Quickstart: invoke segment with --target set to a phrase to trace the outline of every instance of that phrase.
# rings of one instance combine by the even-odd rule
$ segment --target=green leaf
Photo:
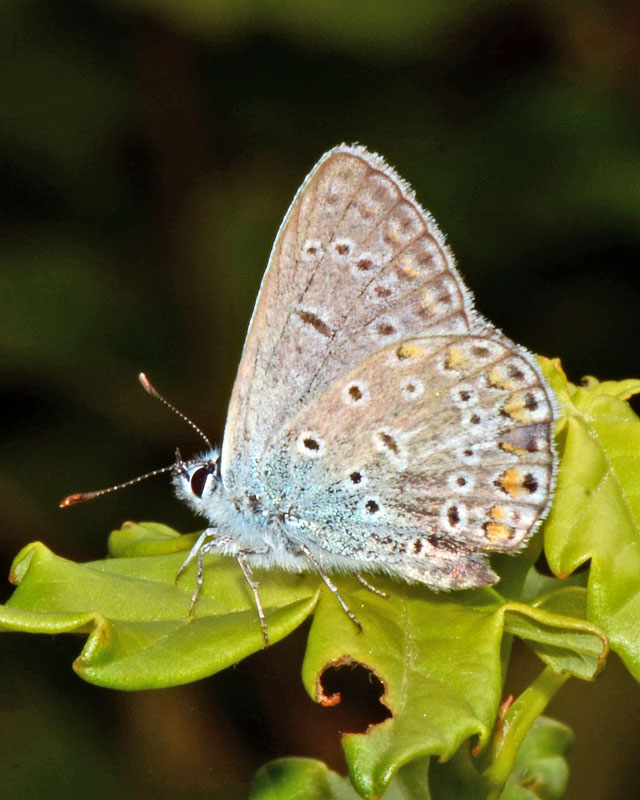
[[[348,780],[329,769],[323,762],[308,758],[283,758],[271,762],[262,767],[256,774],[248,800],[357,800],[358,796]]]
[[[141,523],[127,522],[119,529],[112,531],[109,537],[107,546],[109,555],[114,558],[125,558],[149,555],[149,556],[165,554],[176,552],[183,552],[183,559],[185,549],[195,544],[199,533],[182,535],[168,526],[158,523],[149,522]]]
[[[338,577],[342,595],[364,625],[361,634],[315,575],[306,577],[273,570],[257,574],[272,643],[286,635],[315,610],[303,668],[303,680],[313,699],[332,705],[340,698],[327,695],[322,682],[325,671],[333,665],[361,663],[378,676],[384,687],[382,701],[392,716],[363,734],[348,734],[343,741],[353,783],[363,796],[379,796],[396,774],[405,794],[426,756],[451,757],[469,737],[477,736],[481,746],[487,742],[500,704],[506,633],[514,632],[526,639],[548,664],[585,678],[594,675],[607,648],[601,631],[578,616],[583,606],[554,604],[546,597],[533,599],[538,606],[505,601],[493,588],[437,595],[422,587],[379,579],[375,582],[390,595],[384,598],[370,592],[353,577]],[[88,639],[74,667],[85,680],[112,688],[135,689],[175,685],[211,675],[263,646],[253,597],[234,559],[207,555],[204,584],[193,621],[187,615],[195,579],[191,567],[176,585],[175,576],[196,535],[182,536],[161,524],[129,524],[110,536],[109,549],[114,558],[80,565],[58,557],[39,542],[25,547],[13,564],[12,579],[18,586],[6,607],[0,608],[0,626],[13,631],[88,633]],[[510,561],[519,577],[505,582],[513,587],[522,580],[518,560]]]
[[[41,543],[30,544],[17,555],[12,568],[12,580],[19,585],[6,606],[0,608],[0,629],[45,633],[89,633],[89,638],[73,666],[78,674],[92,683],[113,688],[136,689],[166,687],[200,679],[233,664],[263,647],[253,596],[234,560],[216,556],[208,559],[205,583],[197,604],[195,618],[190,622],[188,612],[194,583],[191,569],[176,585],[175,578],[186,553],[163,553],[163,548],[175,548],[177,535],[167,536],[164,529],[157,529],[159,554],[109,559],[80,565],[56,556]],[[295,629],[311,612],[318,598],[314,582],[294,574],[261,575],[261,595],[268,619],[270,642],[276,642]],[[142,538],[139,545],[130,540],[128,548],[145,550],[152,546],[153,525],[137,526]],[[185,549],[191,545],[193,536],[179,537]]]
[[[359,796],[348,779],[330,770],[323,762],[308,758],[282,758],[269,763],[263,767],[256,773],[249,800],[358,800]],[[412,763],[400,771],[384,795],[385,800],[429,800],[428,775],[428,760]]]
[[[569,727],[544,716],[537,718],[529,730],[520,747],[511,773],[504,789],[499,796],[500,800],[560,800],[566,788],[569,772],[565,754],[575,740]],[[384,795],[384,800],[486,800],[490,791],[485,780],[476,770],[470,759],[468,747],[463,746],[453,759],[445,763],[433,762],[430,768],[427,760],[419,760],[403,768],[393,780]],[[260,769],[255,776],[249,800],[356,800],[359,796],[348,779],[330,770],[323,762],[306,758],[285,758],[271,762]]]
[[[564,414],[559,423],[557,434],[561,452],[555,500],[545,526],[545,553],[551,569],[558,576],[566,576],[590,560],[586,607],[587,619],[599,626],[608,636],[612,649],[618,653],[636,679],[640,680],[640,523],[640,420],[624,400],[640,392],[640,380],[598,382],[591,377],[579,388],[568,382],[557,360],[543,362],[544,370],[562,404]]]
[[[381,701],[392,715],[363,734],[349,734],[342,738],[351,777],[358,792],[365,797],[379,797],[402,765],[433,754],[445,759],[452,757],[465,740],[477,735],[480,749],[487,741],[500,706],[503,666],[501,661],[504,633],[512,630],[532,642],[546,661],[583,677],[593,677],[606,651],[606,638],[592,623],[518,603],[504,603],[494,590],[479,590],[438,596],[420,587],[377,582],[384,589],[393,593],[391,600],[373,596],[354,580],[341,582],[342,595],[364,624],[362,634],[344,623],[342,611],[336,603],[319,602],[315,612],[303,668],[303,681],[312,698],[331,706],[340,699],[325,693],[322,678],[327,667],[360,663],[372,671],[385,686]]]
[[[538,656],[556,672],[568,673],[587,680],[593,679],[603,665],[608,651],[608,640],[601,630],[584,619],[584,609],[586,602],[586,591],[577,587],[565,589],[561,588],[540,600],[536,606],[514,603],[505,605],[505,630],[524,640]]]

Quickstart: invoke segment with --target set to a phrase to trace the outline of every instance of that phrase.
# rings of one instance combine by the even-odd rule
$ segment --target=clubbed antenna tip
[[[147,393],[161,402],[175,414],[185,422],[203,439],[209,450],[213,449],[211,442],[201,429],[188,417],[180,411],[163,396],[157,391],[145,373],[141,372],[138,376],[140,383]]]
[[[122,483],[96,491],[77,493],[72,494],[64,498],[59,504],[59,508],[64,508],[102,496],[136,484],[149,478],[172,471],[176,465],[172,465],[157,469]]]

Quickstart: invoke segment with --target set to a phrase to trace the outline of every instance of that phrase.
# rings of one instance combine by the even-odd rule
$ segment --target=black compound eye
[[[200,467],[195,471],[191,477],[190,484],[191,490],[196,497],[201,498],[206,484],[207,479],[211,473],[210,469],[206,467]]]

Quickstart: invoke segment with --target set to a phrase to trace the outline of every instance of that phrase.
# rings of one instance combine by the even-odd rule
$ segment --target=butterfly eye
[[[192,474],[190,484],[191,490],[196,497],[201,498],[206,484],[207,479],[211,473],[211,470],[205,467],[200,467]]]

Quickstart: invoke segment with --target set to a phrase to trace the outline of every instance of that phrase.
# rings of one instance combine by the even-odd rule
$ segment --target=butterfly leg
[[[356,575],[358,581],[367,589],[374,594],[385,599],[389,599],[390,595],[383,591],[377,588],[371,584],[364,578],[360,574]]]
[[[201,533],[201,534],[189,552],[189,554],[180,567],[176,575],[175,580],[176,583],[193,560],[198,556],[207,540],[208,539],[212,539],[211,529],[207,529]]]
[[[243,573],[245,578],[251,589],[253,594],[260,624],[262,632],[263,642],[265,648],[269,645],[268,632],[264,610],[259,592],[258,585],[249,566],[242,553],[238,553],[236,557],[238,563]]]
[[[196,577],[194,589],[191,598],[188,618],[191,622],[194,618],[196,604],[202,588],[203,581],[204,555],[213,549],[228,543],[232,540],[231,537],[225,537],[221,539],[216,539],[212,537],[211,529],[206,529],[198,538],[196,542],[191,549],[187,557],[177,572],[175,580],[176,583],[193,560],[196,559]]]
[[[313,564],[316,570],[326,585],[335,596],[344,611],[361,633],[362,625],[345,601],[341,595],[337,587],[330,578],[324,571],[322,567],[306,545],[302,545],[301,549]]]

